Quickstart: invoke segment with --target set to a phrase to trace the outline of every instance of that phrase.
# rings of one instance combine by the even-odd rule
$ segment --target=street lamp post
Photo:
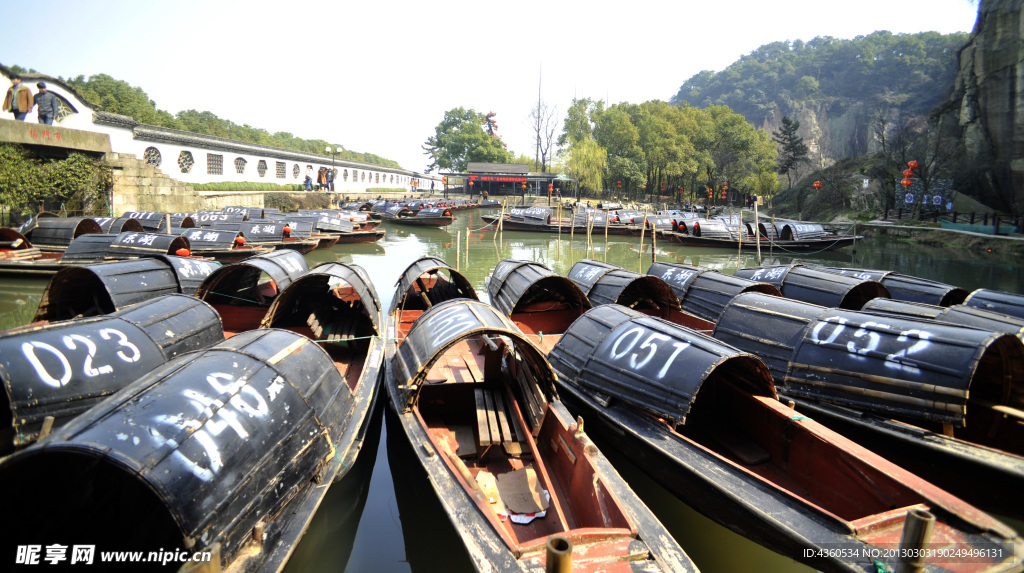
[[[331,155],[332,159],[332,180],[330,186],[333,187],[333,181],[336,176],[335,169],[335,155],[341,151],[341,147],[336,147],[326,146],[325,151]],[[334,189],[330,187],[330,191],[334,191]]]

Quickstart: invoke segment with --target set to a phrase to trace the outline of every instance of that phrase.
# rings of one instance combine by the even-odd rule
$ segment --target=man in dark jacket
[[[26,115],[31,109],[33,105],[33,97],[28,87],[22,85],[22,78],[16,74],[11,76],[12,85],[7,92],[2,108],[3,111],[9,111],[14,115],[14,119],[20,121],[24,121]]]
[[[57,113],[59,106],[58,98],[54,94],[47,91],[47,86],[43,81],[36,84],[39,91],[34,97],[34,104],[37,108],[38,120],[40,124],[52,125]]]

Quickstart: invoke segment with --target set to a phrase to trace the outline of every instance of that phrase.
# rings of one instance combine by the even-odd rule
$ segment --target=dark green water
[[[290,572],[324,571],[383,572],[471,570],[462,545],[400,436],[389,436],[385,417],[376,449],[371,444],[361,457],[357,469],[331,489],[312,526],[287,567]],[[449,229],[407,227],[384,224],[388,234],[380,243],[364,245],[339,245],[331,249],[314,251],[306,256],[310,266],[327,261],[353,262],[365,268],[373,279],[383,307],[388,309],[399,274],[413,261],[426,254],[442,257],[471,280],[482,300],[487,301],[485,279],[499,260],[511,257],[542,262],[563,275],[581,258],[594,258],[644,273],[652,260],[650,240],[641,251],[636,237],[611,237],[609,244],[597,235],[589,248],[585,238],[506,231],[498,242],[481,220],[482,210],[460,213]],[[1022,293],[1024,274],[1017,259],[989,253],[921,246],[913,243],[865,240],[857,248],[818,254],[762,253],[762,264],[803,263],[890,270],[954,284],[969,290],[985,288]],[[773,553],[716,524],[685,506],[621,456],[609,455],[621,473],[662,520],[702,571],[812,571],[786,557]],[[11,279],[0,276],[0,329],[29,323],[48,279]],[[740,267],[759,266],[756,255],[659,243],[655,252],[657,260],[704,266],[730,274]]]

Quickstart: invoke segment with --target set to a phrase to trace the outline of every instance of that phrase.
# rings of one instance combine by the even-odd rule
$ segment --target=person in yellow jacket
[[[22,78],[16,74],[11,76],[12,85],[7,92],[6,96],[3,103],[2,111],[9,111],[14,115],[14,119],[23,122],[27,114],[33,106],[33,95],[27,86],[22,85]]]

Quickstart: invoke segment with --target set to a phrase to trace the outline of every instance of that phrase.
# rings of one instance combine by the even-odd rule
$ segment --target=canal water
[[[1016,259],[994,253],[935,247],[900,241],[864,240],[842,251],[808,254],[764,250],[760,264],[755,254],[730,250],[684,247],[662,241],[653,249],[649,236],[641,250],[638,237],[610,237],[607,243],[599,232],[589,242],[581,235],[504,232],[498,237],[480,218],[488,211],[477,210],[458,213],[455,223],[446,229],[409,227],[385,223],[386,237],[375,244],[340,245],[305,255],[311,267],[328,260],[355,263],[368,270],[385,310],[389,307],[400,272],[423,254],[441,257],[467,277],[482,300],[487,301],[486,278],[497,262],[507,257],[542,262],[564,276],[579,259],[592,258],[644,273],[653,259],[712,268],[731,274],[738,268],[796,262],[858,268],[884,269],[958,285],[966,289],[987,288],[1018,293],[1024,289],[1024,272]],[[353,470],[330,490],[313,523],[286,568],[290,572],[452,572],[472,570],[462,545],[399,431],[388,433],[387,416],[380,415],[375,421],[379,426]],[[606,452],[619,471],[665,524],[702,571],[741,571],[784,572],[812,570],[788,558],[764,549],[695,512],[648,478],[622,455]],[[30,323],[48,278],[0,278],[0,330]]]

